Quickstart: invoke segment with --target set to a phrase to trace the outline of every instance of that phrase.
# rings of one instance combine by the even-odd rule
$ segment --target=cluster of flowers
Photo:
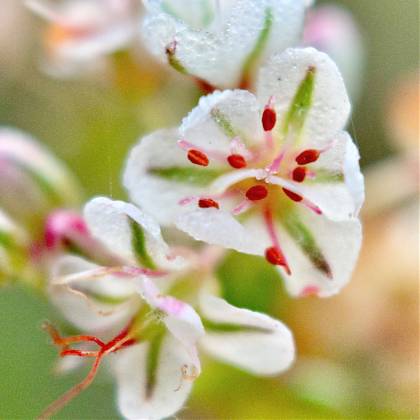
[[[358,151],[345,127],[351,108],[342,77],[335,63],[324,53],[310,47],[290,48],[299,45],[308,0],[237,0],[209,1],[147,0],[141,30],[145,47],[174,69],[193,78],[207,93],[177,128],[160,130],[143,138],[131,152],[122,178],[132,203],[97,197],[85,204],[82,216],[67,209],[77,207],[80,197],[71,175],[31,138],[13,129],[0,130],[0,192],[3,209],[0,216],[0,279],[36,274],[52,301],[83,334],[64,338],[51,324],[45,326],[64,359],[94,360],[88,376],[46,409],[42,417],[50,416],[91,383],[105,355],[118,383],[118,407],[125,418],[164,418],[181,409],[201,369],[198,350],[257,375],[276,375],[292,364],[295,352],[292,334],[285,325],[265,314],[235,307],[220,297],[214,272],[225,248],[261,256],[277,268],[291,296],[334,296],[349,280],[361,245],[361,228],[358,214],[364,198],[363,178],[360,172]],[[137,34],[139,4],[129,0],[68,0],[59,6],[38,0],[29,0],[27,5],[50,21],[46,34],[47,54],[63,69],[78,68],[126,46]],[[192,246],[168,245],[161,235],[161,226],[189,234]],[[12,207],[23,195],[29,204]],[[43,282],[39,266],[49,279]],[[6,214],[16,215],[16,224]],[[22,230],[20,220],[28,221]]]

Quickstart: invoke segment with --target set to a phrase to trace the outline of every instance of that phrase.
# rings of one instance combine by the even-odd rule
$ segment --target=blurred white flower
[[[50,74],[63,77],[75,75],[90,68],[97,68],[105,63],[101,60],[105,56],[128,46],[134,39],[138,31],[140,6],[138,0],[60,0],[57,4],[47,0],[27,0],[26,4],[29,8],[48,22],[44,37],[45,57],[44,69]]]
[[[58,207],[72,207],[78,205],[81,193],[78,184],[62,162],[55,158],[48,150],[29,135],[14,128],[0,127],[0,207],[12,216],[16,222],[22,224],[32,233],[37,232],[42,228],[44,219],[49,212]]]
[[[111,363],[118,385],[118,405],[123,416],[130,419],[167,417],[182,408],[191,388],[192,382],[200,373],[200,365],[196,350],[196,344],[215,357],[256,374],[273,376],[289,367],[294,358],[294,344],[290,331],[281,323],[265,315],[234,307],[221,299],[203,292],[201,275],[206,276],[195,264],[204,260],[194,259],[195,263],[173,255],[161,237],[159,226],[148,216],[130,204],[99,197],[92,200],[85,206],[86,234],[90,233],[100,246],[106,247],[113,256],[111,265],[105,266],[71,254],[59,257],[55,264],[49,289],[52,301],[74,325],[92,335],[79,341],[99,340],[101,349],[109,349],[102,339],[109,340],[114,347],[117,343],[114,337],[124,340],[124,347],[113,348],[112,352],[118,351]],[[67,339],[54,341],[63,347],[62,356],[86,357],[90,354],[79,348],[68,350],[65,343],[73,343],[74,336]],[[180,281],[187,281],[186,295],[181,297],[195,307],[160,292],[172,294]],[[45,411],[50,415],[75,395],[71,390]],[[73,244],[79,243],[85,254],[90,252],[84,245],[83,229],[77,228],[76,234],[83,232],[79,240],[73,235]],[[198,313],[202,316],[206,329],[205,335]],[[192,275],[197,277],[191,284],[187,282]],[[162,331],[162,322],[170,333]],[[96,245],[91,242],[90,250]],[[125,340],[131,340],[129,346]]]
[[[328,54],[334,60],[341,72],[346,83],[347,88],[353,100],[357,99],[361,91],[365,57],[365,50],[361,32],[350,12],[343,8],[333,5],[323,5],[314,8],[308,12],[305,23],[303,37],[303,45],[313,47]]]
[[[315,294],[327,297],[338,292],[348,281],[356,261],[361,241],[361,230],[358,213],[364,199],[363,178],[360,172],[358,151],[348,133],[343,131],[350,112],[350,106],[343,81],[335,64],[323,53],[308,49],[289,49],[273,58],[260,74],[257,97],[246,91],[240,90],[217,92],[201,99],[198,106],[184,119],[180,129],[158,131],[141,140],[131,153],[124,177],[124,183],[134,201],[164,224],[173,224],[197,240],[251,254],[264,255],[269,262],[284,270],[287,289],[293,295]]]
[[[305,1],[300,0],[145,0],[146,12],[143,27],[144,44],[152,53],[181,73],[190,75],[205,83],[215,87],[224,88],[250,85],[256,65],[275,52],[281,52],[286,48],[297,44],[302,29],[305,9]]]

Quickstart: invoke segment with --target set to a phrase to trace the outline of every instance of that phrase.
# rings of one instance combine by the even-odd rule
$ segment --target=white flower
[[[261,255],[284,271],[287,289],[293,295],[315,294],[327,297],[338,292],[349,279],[357,258],[361,241],[361,229],[358,214],[364,198],[363,178],[359,168],[359,154],[348,133],[343,130],[350,112],[350,106],[343,81],[334,63],[323,53],[311,48],[289,49],[280,55],[276,55],[260,73],[257,97],[246,91],[239,90],[216,92],[201,99],[198,106],[185,118],[179,130],[160,131],[145,137],[130,155],[124,177],[124,183],[134,201],[164,224],[173,224],[196,239],[251,254]]]
[[[10,214],[18,223],[24,223],[30,232],[34,233],[43,223],[43,218],[53,209],[59,207],[72,207],[78,204],[81,196],[78,184],[62,162],[57,159],[41,144],[27,134],[14,128],[0,127],[0,207]]]
[[[152,53],[181,73],[188,74],[207,84],[221,88],[247,86],[258,63],[275,52],[281,52],[286,48],[297,44],[302,28],[306,1],[299,0],[145,0],[147,11],[144,21],[143,30],[144,44]]]
[[[303,35],[303,45],[314,47],[328,54],[336,63],[342,74],[352,98],[357,98],[361,88],[363,71],[365,56],[365,50],[360,29],[357,25],[351,13],[344,8],[332,5],[324,5],[316,7],[308,12]]]
[[[162,239],[159,228],[151,218],[130,204],[98,197],[86,205],[84,215],[90,233],[119,258],[118,265],[103,266],[69,254],[57,262],[49,290],[52,300],[69,321],[86,332],[105,339],[114,346],[117,340],[136,340],[118,348],[112,358],[111,365],[118,387],[118,406],[124,417],[132,419],[145,418],[162,418],[172,415],[182,407],[189,393],[193,380],[200,374],[200,365],[196,350],[196,344],[215,357],[256,374],[267,375],[277,374],[290,366],[294,357],[294,344],[290,331],[281,323],[265,315],[233,307],[222,299],[204,293],[201,286],[205,276],[196,265],[174,256]],[[186,294],[180,300],[170,296],[181,281],[187,281]],[[48,415],[68,399],[65,395],[47,411]],[[84,356],[79,347],[61,355]],[[206,335],[198,313],[202,316],[206,327]],[[55,340],[58,345],[65,346],[61,340]]]
[[[70,76],[90,66],[97,66],[100,59],[106,55],[126,47],[133,39],[137,32],[139,7],[136,0],[61,0],[57,3],[53,3],[47,0],[27,0],[26,5],[48,22],[44,40],[46,52],[45,70],[53,75]]]

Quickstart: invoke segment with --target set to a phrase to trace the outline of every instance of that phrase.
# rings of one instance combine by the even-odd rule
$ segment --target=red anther
[[[303,200],[303,197],[300,195],[289,190],[285,188],[282,188],[284,193],[292,200],[296,202],[299,202]]]
[[[274,109],[268,107],[264,109],[262,116],[262,123],[264,131],[271,131],[274,127],[276,123],[276,113]]]
[[[320,151],[315,149],[307,149],[300,153],[296,158],[296,162],[300,165],[304,165],[317,161],[320,155]]]
[[[249,200],[254,201],[262,200],[263,199],[267,197],[268,193],[268,191],[266,187],[262,185],[253,185],[255,186],[249,188],[246,192],[246,196]]]
[[[202,166],[208,166],[209,162],[209,160],[206,154],[198,150],[194,149],[190,149],[188,152],[187,156],[190,161],[194,164]]]
[[[201,198],[203,199],[199,199],[198,204],[199,207],[202,208],[211,208],[211,207],[219,209],[219,204],[214,200],[210,198]]]
[[[307,170],[305,167],[301,166],[299,166],[294,169],[292,173],[292,179],[297,182],[302,182],[305,180],[307,172]]]
[[[245,158],[242,155],[238,154],[232,154],[227,157],[227,160],[231,167],[232,167],[236,169],[240,169],[246,167],[247,165]]]
[[[268,248],[267,248],[265,252],[265,257],[268,262],[274,265],[276,265],[283,266],[288,274],[290,275],[291,273],[290,269],[288,265],[284,256],[278,247],[273,246]]]

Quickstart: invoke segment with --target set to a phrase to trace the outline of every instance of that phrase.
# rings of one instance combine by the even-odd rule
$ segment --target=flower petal
[[[176,222],[176,227],[198,240],[203,241],[209,244],[216,245],[246,253],[260,255],[264,248],[260,241],[260,237],[256,236],[233,217],[231,213],[213,208],[202,209],[198,208],[181,215]]]
[[[176,129],[161,130],[143,138],[137,146],[131,151],[124,174],[124,185],[128,191],[131,199],[147,212],[154,215],[158,222],[166,225],[171,224],[179,213],[183,210],[178,201],[186,197],[198,195],[204,191],[205,187],[209,184],[218,176],[219,172],[196,166],[187,159],[186,153],[176,144],[180,137]]]
[[[168,329],[185,347],[189,351],[195,352],[195,345],[197,341],[204,333],[203,325],[199,316],[191,306],[181,301],[170,296],[165,296],[161,294],[159,290],[149,278],[143,276],[137,283],[139,292],[149,305],[154,308],[158,309],[165,314],[163,321]],[[191,354],[196,361],[196,366],[199,370],[199,361],[195,354]]]
[[[287,369],[293,363],[295,351],[293,338],[289,329],[282,323],[266,315],[246,309],[238,308],[229,304],[225,300],[209,295],[203,295],[200,300],[200,307],[204,317],[211,322],[206,330],[206,334],[200,341],[200,346],[212,356],[239,367],[257,375],[275,375]]]
[[[218,91],[201,98],[197,107],[193,109],[183,121],[180,130],[181,136],[196,147],[205,151],[211,151],[219,153],[221,156],[226,158],[230,153],[230,145],[233,138],[239,137],[246,146],[250,146],[253,142],[260,141],[263,137],[259,108],[256,97],[252,94],[243,90],[225,90],[224,92]]]
[[[282,225],[278,225],[282,248],[288,260],[292,275],[283,275],[288,292],[294,296],[304,296],[310,294],[314,294],[321,297],[327,297],[338,293],[350,279],[359,253],[362,237],[360,220],[354,218],[344,221],[332,221],[322,216],[317,215],[304,209],[298,209],[281,220]]]
[[[120,201],[114,201],[104,197],[96,197],[86,204],[84,211],[84,215],[91,233],[117,255],[121,255],[131,261],[137,261],[143,266],[147,268],[182,268],[185,262],[179,257],[174,258],[170,254],[169,248],[162,238],[159,225],[149,216],[131,204]]]
[[[40,217],[44,217],[51,209],[59,207],[72,207],[79,204],[80,192],[78,184],[62,162],[57,159],[44,147],[29,135],[19,130],[8,127],[0,127],[0,206],[10,213],[17,220],[26,222],[33,230]],[[25,197],[25,206],[22,205],[22,197]]]
[[[285,47],[296,44],[302,26],[305,7],[303,0],[248,0],[224,1],[215,7],[213,2],[202,2],[201,18],[198,18],[197,6],[192,4],[199,2],[184,2],[181,8],[178,1],[148,0],[149,10],[143,25],[143,34],[146,46],[164,62],[167,62],[179,71],[195,76],[221,88],[238,86],[244,76],[255,67],[257,63],[275,51],[282,51]]]
[[[357,216],[364,200],[364,180],[360,170],[359,161],[360,157],[357,149],[348,133],[342,132],[335,137],[335,144],[327,151],[321,154],[320,158],[316,163],[309,165],[309,170],[314,173],[314,178],[306,180],[302,183],[287,181],[274,176],[270,176],[270,183],[284,187],[304,197],[320,208],[324,216],[334,221],[346,220]]]
[[[262,105],[266,104],[270,98],[274,96],[278,121],[282,121],[280,135],[284,136],[290,133],[290,128],[295,128],[296,140],[303,148],[314,148],[321,149],[328,147],[338,132],[344,128],[350,113],[350,105],[345,86],[342,78],[335,64],[327,55],[312,48],[304,48],[302,49],[288,49],[281,54],[273,56],[269,63],[261,70],[258,88],[258,97]]]
[[[53,266],[52,277],[48,290],[51,300],[70,322],[82,330],[103,332],[110,336],[119,332],[128,322],[139,307],[140,300],[134,292],[133,285],[124,279],[103,272],[102,267],[75,256],[64,256],[57,260]]]
[[[113,372],[115,373],[118,387],[118,405],[123,417],[130,419],[159,419],[169,417],[182,408],[190,392],[195,374],[192,365],[193,361],[190,355],[176,338],[166,333],[158,351],[154,375],[153,385],[151,388],[148,376],[148,370],[151,347],[148,342],[137,344],[122,350],[115,354],[112,361]],[[192,375],[188,376],[190,368]]]

